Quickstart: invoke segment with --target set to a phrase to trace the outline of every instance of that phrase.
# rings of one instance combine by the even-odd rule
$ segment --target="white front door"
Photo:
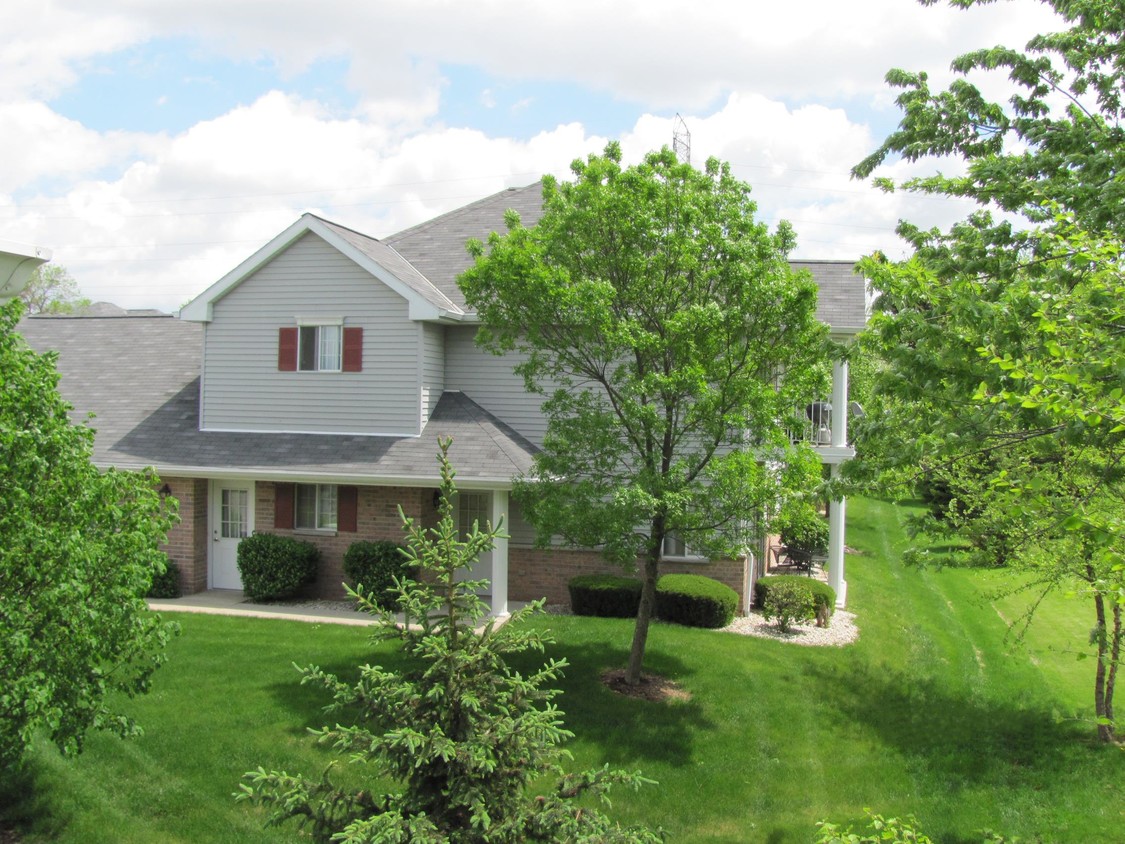
[[[242,590],[242,584],[237,565],[237,550],[239,542],[253,531],[253,515],[254,485],[252,481],[216,481],[211,483],[210,514],[211,527],[210,588]]]

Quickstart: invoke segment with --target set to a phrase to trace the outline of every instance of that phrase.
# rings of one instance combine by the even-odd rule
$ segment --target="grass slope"
[[[558,638],[551,654],[569,659],[560,705],[577,738],[568,745],[579,767],[604,764],[640,770],[660,785],[614,796],[615,817],[665,827],[672,842],[808,842],[818,819],[859,823],[865,806],[890,816],[914,813],[931,836],[942,842],[974,842],[984,827],[1031,842],[1106,842],[1123,840],[1125,753],[1095,744],[1091,725],[1062,716],[1092,711],[1092,665],[1065,651],[1083,644],[1091,611],[1079,600],[1049,599],[1022,647],[1005,640],[1005,620],[1017,617],[1027,599],[1012,597],[991,603],[981,596],[1003,584],[1006,574],[904,569],[897,560],[905,545],[900,508],[881,502],[849,502],[849,545],[863,552],[848,559],[849,601],[861,628],[861,641],[844,649],[815,649],[715,632],[657,625],[651,631],[646,669],[674,678],[693,695],[690,701],[663,705],[617,697],[599,683],[603,668],[625,664],[632,629],[630,621],[551,616],[534,620]],[[318,774],[330,757],[310,743],[304,729],[321,723],[324,695],[301,685],[291,663],[316,663],[345,674],[363,662],[389,663],[356,629],[263,620],[181,616],[184,634],[174,643],[153,694],[128,704],[147,734],[133,743],[93,735],[83,756],[63,761],[46,745],[36,749],[27,779],[8,788],[2,815],[21,824],[27,841],[94,842],[254,842],[299,840],[292,828],[262,830],[262,816],[231,800],[241,773],[257,765]]]

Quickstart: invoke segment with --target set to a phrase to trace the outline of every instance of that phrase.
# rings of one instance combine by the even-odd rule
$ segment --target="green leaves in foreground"
[[[159,547],[174,519],[174,501],[162,502],[156,491],[159,482],[152,473],[100,471],[91,462],[94,430],[70,423],[68,406],[59,393],[54,356],[34,353],[15,329],[22,306],[16,300],[0,308],[0,571],[0,775],[19,765],[35,731],[44,730],[64,754],[79,752],[88,729],[99,728],[128,736],[139,729],[107,701],[114,691],[132,695],[147,692],[151,674],[163,660],[163,647],[175,628],[149,613],[143,597],[168,561]]]
[[[396,580],[403,621],[377,606],[375,595],[352,593],[366,611],[383,619],[374,638],[400,641],[407,668],[400,673],[369,665],[361,666],[359,680],[351,685],[316,667],[304,667],[302,682],[322,686],[334,696],[326,711],[353,722],[312,731],[319,741],[363,769],[357,778],[366,786],[350,791],[332,782],[334,762],[319,780],[261,769],[246,774],[238,798],[270,807],[270,823],[278,824],[295,817],[320,841],[359,842],[658,842],[662,836],[640,828],[622,829],[595,808],[614,783],[637,787],[646,781],[638,775],[604,769],[565,775],[561,763],[570,757],[559,745],[573,735],[562,727],[561,714],[552,701],[565,660],[551,660],[527,677],[507,666],[505,655],[544,649],[545,637],[519,623],[523,617],[542,608],[537,603],[515,613],[507,624],[497,624],[477,594],[488,582],[459,579],[500,534],[500,526],[474,524],[462,537],[453,518],[454,473],[446,457],[451,440],[441,440],[442,495],[437,526],[427,529],[404,517],[408,562],[422,571],[420,581]]]

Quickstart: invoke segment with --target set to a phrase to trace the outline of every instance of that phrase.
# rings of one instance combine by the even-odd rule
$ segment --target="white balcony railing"
[[[832,444],[832,404],[827,401],[814,401],[795,414],[802,422],[788,429],[789,440],[794,443],[803,443],[814,446],[827,446]]]

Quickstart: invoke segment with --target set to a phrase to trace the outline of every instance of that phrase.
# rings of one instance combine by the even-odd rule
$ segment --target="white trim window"
[[[668,559],[690,561],[704,561],[708,559],[690,548],[680,536],[674,533],[667,533],[664,539],[663,550],[663,558]]]
[[[337,517],[338,507],[338,487],[332,484],[297,484],[295,492],[294,527],[299,530],[336,530],[338,523]]]
[[[337,324],[326,324],[322,325],[301,325],[299,329],[298,352],[298,371],[308,371],[340,372],[342,368],[342,326]]]

